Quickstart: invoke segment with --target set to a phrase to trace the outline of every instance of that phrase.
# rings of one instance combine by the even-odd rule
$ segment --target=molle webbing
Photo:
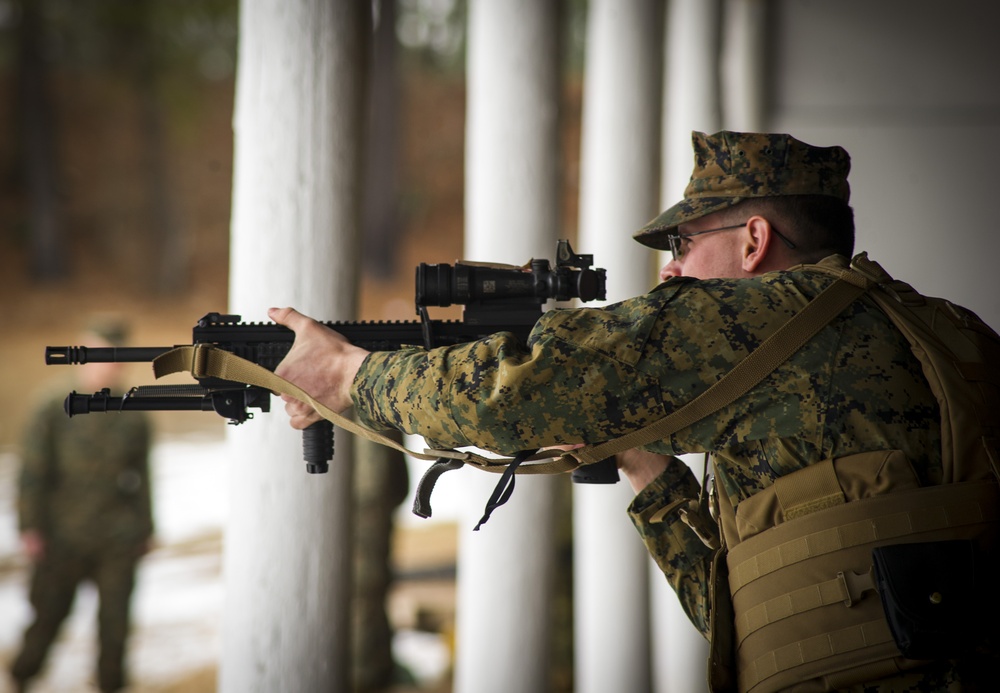
[[[959,538],[977,539],[981,550],[994,550],[1000,519],[1000,491],[993,480],[922,488],[841,503],[790,520],[737,544],[728,551],[729,581],[733,601],[740,691],[758,693],[778,690],[806,681],[817,679],[818,691],[883,677],[919,663],[902,658],[893,641],[871,578],[871,551],[875,546]]]

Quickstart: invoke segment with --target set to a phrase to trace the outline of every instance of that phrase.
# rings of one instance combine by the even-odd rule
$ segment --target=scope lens
[[[418,306],[449,306],[453,304],[452,287],[452,266],[447,264],[432,264],[422,263],[417,267],[416,274],[415,301]]]

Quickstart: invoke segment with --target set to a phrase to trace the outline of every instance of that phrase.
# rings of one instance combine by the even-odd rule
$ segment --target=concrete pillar
[[[589,6],[582,125],[579,252],[595,254],[595,264],[608,270],[608,302],[646,293],[656,282],[654,254],[631,239],[631,235],[658,212],[659,151],[663,48],[663,3],[655,0],[592,0]],[[649,692],[651,684],[648,555],[624,511],[634,494],[625,480],[614,486],[574,485],[574,541],[575,680],[577,693]]]
[[[759,132],[766,129],[766,115],[767,77],[766,72],[767,0],[727,0],[725,11],[724,44],[722,54],[722,81],[724,96],[724,125],[727,129],[748,132]]]
[[[466,164],[466,218],[465,259],[523,263],[531,257],[554,258],[559,223],[558,148],[559,56],[557,4],[532,0],[473,0],[469,5]],[[562,477],[520,477],[510,502],[498,509],[478,533],[472,531],[499,477],[470,471],[465,472],[468,503],[459,530],[456,663],[454,681],[455,693],[543,693],[547,691],[551,622],[554,523],[552,513],[556,484],[568,482]]]
[[[320,319],[352,319],[357,298],[359,169],[365,82],[371,15],[370,4],[343,0],[259,0],[242,3],[234,125],[235,151],[230,290],[231,310],[250,320],[260,320],[269,306],[291,305]],[[301,460],[301,436],[290,429],[280,401],[272,399],[273,411],[231,431],[228,437],[230,508],[224,552],[226,594],[219,690],[228,693],[283,691],[293,693],[349,689],[349,644],[351,457],[348,434],[338,436],[336,456],[327,475],[308,475]]]
[[[691,174],[693,159],[690,134],[693,129],[710,133],[719,130],[721,122],[720,89],[720,46],[721,0],[671,0],[668,4],[667,34],[666,81],[664,113],[666,125],[663,147],[664,176],[662,182],[662,191],[664,207],[680,199]]]
[[[674,591],[666,581],[658,566],[651,562],[650,569],[652,613],[656,615],[653,620],[652,639],[654,645],[653,692],[658,693],[699,693],[708,691],[707,678],[708,643],[690,622],[683,610]],[[682,458],[694,471],[700,479],[704,455],[689,455]]]
[[[721,128],[720,82],[721,0],[671,0],[668,5],[667,30],[666,84],[664,109],[663,172],[661,183],[661,208],[666,208],[681,199],[693,167],[693,153],[691,147],[691,130],[714,132]],[[654,636],[654,692],[661,693],[693,692],[707,690],[706,675],[707,643],[685,617],[660,572],[653,569]],[[700,463],[695,472],[700,477]]]

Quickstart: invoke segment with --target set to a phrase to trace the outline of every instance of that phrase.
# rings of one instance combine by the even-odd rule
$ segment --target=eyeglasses
[[[671,233],[666,236],[672,256],[675,261],[682,259],[686,251],[683,240],[691,237],[745,227],[747,222],[743,223],[699,231],[686,234]],[[771,228],[774,232],[785,244],[790,249],[795,249],[796,245],[790,240],[782,234],[772,225]]]

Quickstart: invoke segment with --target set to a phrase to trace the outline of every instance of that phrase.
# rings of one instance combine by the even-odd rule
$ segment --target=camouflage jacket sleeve
[[[550,445],[600,442],[661,418],[666,412],[657,377],[643,360],[644,350],[664,304],[677,287],[605,308],[549,311],[537,322],[525,346],[510,333],[499,333],[476,342],[426,351],[416,348],[393,352],[375,352],[367,357],[352,387],[352,398],[360,418],[369,425],[420,434],[437,445],[449,447],[475,446],[504,454]]]
[[[352,385],[352,398],[361,421],[378,428],[392,428],[420,435],[447,447],[476,446],[505,454],[548,445],[605,442],[657,420],[696,397],[735,366],[832,281],[828,276],[805,272],[779,272],[748,280],[671,280],[646,295],[604,307],[549,311],[537,322],[525,346],[507,332],[459,346],[371,353]],[[739,463],[720,470],[735,503],[770,483],[770,479],[828,456],[877,449],[886,442],[909,447],[915,458],[924,457],[936,441],[922,434],[934,413],[920,410],[929,391],[905,340],[877,308],[863,301],[855,304],[747,395],[713,415],[648,448],[663,454],[731,451]]]
[[[352,396],[359,419],[372,426],[393,428],[422,435],[440,447],[476,446],[504,454],[551,445],[608,441],[659,419],[698,396],[741,361],[832,281],[828,276],[804,268],[740,280],[670,280],[646,295],[604,307],[549,311],[537,322],[525,346],[506,333],[468,344],[426,351],[418,349],[370,354],[353,384]],[[871,450],[903,450],[924,484],[940,479],[940,430],[936,402],[905,339],[873,303],[863,298],[841,313],[812,340],[744,396],[697,423],[647,447],[650,451],[668,455],[711,452],[716,458],[716,485],[734,507],[781,476],[821,460]],[[684,527],[670,522],[654,528],[640,527],[640,532],[698,626],[704,615],[697,601],[704,592],[704,562]],[[697,498],[693,479],[675,469],[636,500],[641,507],[657,494],[665,505],[677,493]]]
[[[690,527],[681,520],[678,513],[672,513],[660,523],[650,523],[649,516],[656,510],[674,502],[698,498],[701,487],[689,468],[678,459],[672,457],[668,468],[637,495],[628,508],[628,514],[652,557],[677,595],[683,609],[693,624],[707,637],[709,632],[708,609],[708,580],[714,551],[706,546]]]

